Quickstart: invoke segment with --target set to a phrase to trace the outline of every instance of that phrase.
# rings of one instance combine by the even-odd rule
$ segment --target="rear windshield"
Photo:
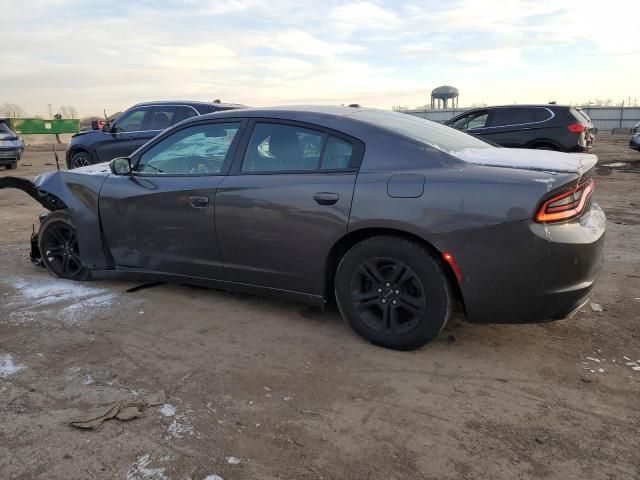
[[[579,122],[584,123],[585,121],[588,123],[592,123],[592,121],[588,115],[583,109],[579,108],[571,108],[571,112],[573,115]]]
[[[362,110],[356,112],[356,118],[365,122],[390,130],[427,145],[449,153],[454,153],[467,148],[495,148],[486,142],[475,137],[452,128],[412,115],[401,113],[378,110]]]

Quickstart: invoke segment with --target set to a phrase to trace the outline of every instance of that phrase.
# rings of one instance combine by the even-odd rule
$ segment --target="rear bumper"
[[[436,243],[436,247],[445,249],[453,254],[462,272],[463,280],[460,286],[468,321],[482,323],[535,323],[565,318],[585,303],[602,267],[606,219],[604,213],[597,204],[593,204],[590,210],[577,220],[563,224],[547,225],[530,222],[515,222],[492,228],[482,229],[449,236]]]

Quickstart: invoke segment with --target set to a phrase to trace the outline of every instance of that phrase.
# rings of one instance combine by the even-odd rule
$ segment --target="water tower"
[[[458,108],[458,100],[459,92],[457,88],[450,86],[444,85],[446,86],[441,86],[434,89],[431,94],[431,109],[440,108],[447,109],[449,100],[451,100],[451,108]]]

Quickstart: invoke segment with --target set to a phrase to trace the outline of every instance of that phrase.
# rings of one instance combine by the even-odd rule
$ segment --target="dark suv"
[[[550,104],[548,105],[525,105],[488,107],[470,110],[444,123],[452,127],[480,137],[505,147],[551,150],[566,152],[585,152],[591,149],[596,131],[589,116],[580,108]]]
[[[66,162],[69,169],[108,161],[117,157],[127,156],[167,128],[181,121],[191,117],[218,111],[245,108],[245,106],[238,104],[222,103],[218,101],[213,102],[183,101],[157,101],[137,104],[127,110],[114,121],[105,125],[101,130],[92,130],[81,132],[73,136],[66,150]]]

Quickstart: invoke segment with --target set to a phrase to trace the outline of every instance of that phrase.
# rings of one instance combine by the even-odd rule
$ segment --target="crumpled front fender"
[[[85,174],[71,170],[47,172],[37,177],[33,183],[27,179],[15,177],[5,177],[0,179],[0,188],[16,188],[22,190],[48,210],[53,211],[65,208],[71,213],[78,237],[80,258],[85,265],[92,269],[108,269],[111,265],[104,248],[100,225],[99,208],[99,192],[107,176]]]

